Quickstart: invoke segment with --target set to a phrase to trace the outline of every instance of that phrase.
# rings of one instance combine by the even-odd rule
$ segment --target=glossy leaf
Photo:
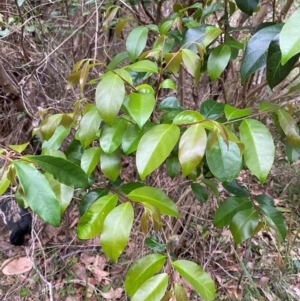
[[[105,75],[103,79],[98,83],[96,90],[96,105],[100,115],[103,120],[110,126],[111,126],[121,107],[125,94],[125,88],[123,80],[116,74],[110,73]]]
[[[182,169],[183,176],[187,176],[202,160],[205,153],[207,137],[205,130],[201,124],[194,124],[187,129],[180,138],[178,156]]]
[[[119,191],[127,195],[133,191],[134,190],[138,188],[146,186],[145,185],[145,184],[141,182],[130,182],[128,183],[127,183],[119,187],[118,190]]]
[[[157,65],[153,62],[149,60],[142,60],[135,63],[125,66],[124,69],[127,70],[127,69],[136,72],[145,72],[154,73],[158,73],[158,69]]]
[[[126,131],[127,127],[127,121],[121,118],[116,118],[113,122],[111,126],[105,125],[103,127],[101,132],[100,141],[100,145],[102,149],[105,153],[110,154],[116,150],[120,145],[122,141],[124,132]]]
[[[141,286],[134,295],[131,300],[132,301],[146,301],[161,300],[165,293],[168,285],[168,275],[165,273],[161,274],[159,274],[152,277],[142,284]]]
[[[259,207],[261,213],[263,214],[271,228],[272,228],[276,231],[277,237],[279,241],[280,242],[284,241],[287,233],[287,230],[284,219],[281,212],[276,209],[275,207],[265,204],[260,204]]]
[[[101,233],[106,216],[113,210],[117,204],[118,200],[118,195],[106,195],[93,202],[81,218],[77,226],[77,236],[81,239],[90,239]]]
[[[202,115],[199,113],[195,111],[190,110],[186,110],[182,112],[180,112],[175,118],[174,117],[173,124],[178,125],[196,123],[197,121],[201,121],[204,119]]]
[[[208,99],[210,100],[205,100],[205,101],[201,103],[200,112],[202,116],[206,119],[215,120],[220,117],[224,110],[224,104],[222,103],[218,103],[217,101]]]
[[[258,215],[257,211],[253,209],[245,209],[247,210],[240,211],[233,216],[230,226],[230,230],[233,236],[234,240],[236,244],[240,244],[241,243],[252,236],[259,222]]]
[[[100,188],[89,191],[84,197],[83,197],[79,205],[79,211],[81,217],[95,201],[103,196],[107,195],[109,192],[109,190],[105,188]]]
[[[130,59],[134,62],[142,52],[146,45],[148,36],[148,28],[143,26],[138,26],[131,31],[127,38],[126,43],[126,49]]]
[[[142,128],[147,121],[151,115],[155,106],[155,99],[154,95],[149,93],[147,94],[131,93],[127,99],[129,101],[124,101],[124,105],[130,115],[140,128]]]
[[[217,227],[222,227],[227,226],[230,224],[233,217],[237,212],[252,208],[252,204],[250,200],[248,198],[235,196],[233,197],[229,197],[228,199],[221,203],[216,212],[214,218],[214,226]]]
[[[228,192],[237,196],[244,197],[249,197],[249,192],[246,186],[241,185],[235,180],[234,180],[230,183],[223,183],[223,186]]]
[[[81,158],[84,151],[79,140],[73,139],[73,140],[68,146],[65,152],[66,158],[70,161],[77,164],[80,164]]]
[[[200,57],[194,52],[188,49],[182,49],[182,59],[185,66],[187,70],[194,78],[194,85],[195,87],[198,83],[200,78],[200,74],[201,62]]]
[[[145,282],[161,269],[164,264],[166,260],[166,257],[160,254],[150,254],[145,256],[134,262],[132,266],[128,270],[125,280],[125,291],[128,296],[132,297],[141,286]]]
[[[107,70],[111,70],[115,69],[115,68],[129,57],[127,52],[125,52],[127,51],[116,54],[112,60],[110,62],[107,67],[109,69]]]
[[[73,198],[74,194],[74,188],[61,183],[54,179],[52,175],[45,173],[45,176],[50,185],[51,188],[55,194],[57,200],[59,204],[61,209],[61,213],[63,213],[67,208],[71,202]]]
[[[51,115],[46,117],[41,123],[39,127],[40,127],[40,132],[42,136],[45,140],[49,140],[51,138],[55,131],[58,126],[59,126],[62,119],[62,114],[54,114],[56,115]]]
[[[265,194],[260,194],[262,195],[258,195],[254,196],[254,199],[261,205],[275,206],[274,201],[271,197]]]
[[[117,149],[117,150],[110,154],[105,154],[107,153],[102,152],[100,156],[100,165],[101,169],[107,178],[111,180],[111,181],[115,181],[118,177],[120,175],[121,167],[121,153],[120,149]]]
[[[101,233],[100,243],[104,252],[111,261],[115,262],[121,254],[125,248],[127,244],[129,237],[133,221],[134,216],[134,212],[132,206],[129,202],[126,202],[114,208],[107,216],[104,221],[102,235]]]
[[[42,150],[47,149],[52,149],[56,150],[59,149],[63,142],[65,138],[69,135],[70,131],[70,128],[66,128],[61,125],[59,125],[56,129],[54,133],[51,138],[47,141],[45,140],[42,144]]]
[[[219,135],[217,135],[216,142],[212,149],[208,146],[206,149],[206,155],[207,163],[211,172],[216,178],[222,182],[230,182],[236,178],[242,167],[242,158],[240,154],[240,150],[236,144],[228,140],[228,145],[224,142],[223,138]],[[209,134],[208,145],[209,145],[212,138],[212,134]]]
[[[290,163],[294,163],[295,162],[299,159],[300,155],[300,145],[295,147],[291,145],[287,140],[285,143],[285,148],[286,154]]]
[[[243,57],[240,71],[241,75],[241,80],[243,84],[248,76],[249,76],[260,69],[266,66],[267,55],[267,51],[269,47],[271,41],[281,32],[282,24],[277,24],[275,25],[266,27],[260,30],[255,34],[251,38],[248,43]]]
[[[166,64],[166,69],[171,71],[174,75],[177,75],[180,67],[181,65],[182,58],[182,54],[181,52],[178,52],[174,53],[167,53],[164,55],[164,59]]]
[[[161,213],[163,214],[172,216],[177,217],[179,216],[178,210],[176,206],[172,200],[161,190],[157,188],[146,186],[142,187],[141,187],[134,190],[128,194],[128,198],[135,202],[148,203],[158,208]]]
[[[191,185],[192,191],[197,200],[201,202],[201,203],[205,203],[208,199],[208,194],[206,190],[201,184],[197,183],[192,183]]]
[[[210,54],[208,60],[207,64],[207,68],[208,74],[212,82],[219,78],[219,77],[225,69],[227,65],[229,62],[231,55],[231,50],[229,46],[225,44],[222,44],[213,49]]]
[[[252,173],[258,178],[261,183],[264,183],[269,172],[273,164],[274,159],[275,151],[274,143],[271,135],[267,127],[260,122],[256,120],[252,119],[246,119],[248,120],[243,120],[240,126],[240,133],[241,141],[245,144],[244,160],[247,166]]]
[[[237,6],[240,10],[249,15],[252,15],[256,8],[258,4],[259,0],[235,0]]]
[[[186,292],[182,286],[180,284],[176,283],[175,282],[174,289],[175,301],[189,301],[189,299]]]
[[[284,65],[281,64],[281,59],[282,55],[280,50],[279,41],[277,40],[271,42],[268,50],[267,63],[266,76],[268,84],[270,87],[272,89],[286,78],[294,67],[294,66],[298,59],[298,56],[294,56]],[[299,41],[299,46],[300,44],[300,39]]]
[[[101,121],[102,120],[96,108],[94,107],[93,107],[83,116],[80,122],[77,134],[78,134],[78,138],[81,143],[82,147],[85,148],[93,142],[96,138],[96,134],[98,133]]]
[[[216,291],[215,284],[211,278],[200,266],[193,262],[186,260],[177,260],[172,263],[172,265],[179,274],[194,288],[198,295],[200,295],[204,300],[209,301],[214,300]]]
[[[9,169],[7,167],[4,171],[3,169],[4,167],[0,169],[0,176],[1,174],[0,181],[0,195],[4,194],[5,192],[8,188],[10,184],[10,182],[8,178],[8,173]]]
[[[296,121],[289,113],[282,109],[279,109],[278,112],[278,117],[280,125],[286,136],[287,141],[293,146],[295,147],[300,145],[300,135],[298,134],[297,127],[297,123]]]
[[[159,104],[157,108],[160,110],[170,111],[175,110],[183,110],[183,109],[180,105],[180,104],[179,100],[175,97],[173,95],[162,100]]]
[[[252,110],[251,108],[239,109],[234,107],[227,104],[226,104],[224,108],[224,112],[227,119],[228,120],[232,120],[234,119],[243,117],[248,116],[252,114]]]
[[[137,124],[133,124],[129,125],[123,135],[122,140],[122,148],[125,154],[128,155],[135,151],[136,151],[139,142],[143,134],[143,131],[139,128]]]
[[[90,175],[92,173],[99,162],[100,161],[101,149],[100,147],[92,147],[86,150],[85,150],[82,156],[81,163],[81,167],[87,175]]]
[[[171,177],[173,179],[179,174],[180,170],[180,163],[177,157],[173,156],[174,157],[169,157],[166,161],[166,171],[169,177]]]
[[[27,158],[38,165],[46,171],[51,174],[52,174],[55,179],[64,184],[68,186],[75,187],[86,188],[90,186],[87,175],[80,167],[73,163],[67,160],[62,158],[49,156],[45,155],[38,156],[27,156]]]
[[[287,21],[284,25],[281,32],[280,33],[280,47],[282,54],[282,58],[281,60],[282,64],[286,64],[291,58],[300,52],[300,8],[298,8]]]
[[[50,186],[44,175],[34,168],[22,162],[14,161],[13,164],[15,168],[16,172],[18,178],[24,194],[24,198],[34,213],[35,213],[45,221],[50,224],[54,226],[59,226],[61,219],[61,210],[58,202],[53,191]]]
[[[138,146],[136,156],[136,163],[139,174],[141,179],[144,180],[147,175],[149,174],[162,164],[168,156],[174,147],[178,140],[180,132],[179,128],[177,126],[166,124],[162,124],[155,126],[145,133],[141,139]]]
[[[154,235],[149,236],[151,237],[146,238],[145,243],[148,248],[156,252],[164,252],[166,248],[166,245],[159,242],[156,236]]]
[[[167,79],[163,80],[159,87],[161,88],[159,89],[167,89],[176,90],[176,85],[174,81],[170,79]]]
[[[210,5],[205,8],[203,12],[202,17],[201,19],[203,20],[207,17],[215,12],[220,10],[224,8],[224,4],[222,3],[214,3]]]

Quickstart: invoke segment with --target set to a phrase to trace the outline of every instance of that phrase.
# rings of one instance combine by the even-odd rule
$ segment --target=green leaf
[[[102,119],[101,118],[96,108],[97,107],[92,107],[82,118],[80,122],[79,127],[77,132],[78,136],[75,138],[78,138],[83,148],[85,148],[89,145],[94,141],[99,130],[100,124]]]
[[[187,129],[180,138],[179,145],[178,157],[182,168],[182,172],[184,177],[188,175],[202,160],[205,153],[207,138],[206,132],[201,124],[194,124]]]
[[[203,12],[202,17],[201,19],[203,20],[207,17],[215,12],[220,10],[224,8],[224,4],[222,3],[215,3],[211,5],[210,5],[205,8]]]
[[[127,183],[123,185],[118,188],[118,191],[127,195],[134,190],[141,187],[145,186],[145,184],[140,182],[129,182],[131,183]]]
[[[92,147],[86,150],[85,150],[82,156],[81,163],[81,167],[87,175],[90,175],[92,173],[99,162],[100,161],[101,149],[100,147]]]
[[[100,141],[100,145],[102,149],[105,153],[110,154],[116,150],[120,145],[122,141],[123,135],[127,128],[127,121],[121,118],[116,118],[113,122],[111,126],[105,125],[103,127],[101,132]]]
[[[125,99],[124,104],[125,107],[130,115],[138,125],[141,129],[144,125],[148,120],[152,113],[155,106],[155,99],[154,95],[149,93],[147,94],[131,93],[128,98]]]
[[[214,195],[218,197],[219,195],[219,193],[217,185],[211,180],[203,178],[202,181],[206,186],[210,188],[210,189],[213,193]]]
[[[146,238],[145,243],[148,248],[156,252],[164,252],[166,248],[166,245],[164,244],[159,243],[156,236],[154,235],[149,236],[151,237]]]
[[[56,129],[54,133],[51,138],[47,141],[45,140],[42,145],[42,150],[47,149],[51,149],[58,150],[62,144],[65,138],[69,135],[70,131],[70,128],[65,128],[64,126],[60,125],[56,128]]]
[[[127,70],[127,69],[136,72],[141,72],[158,73],[158,69],[157,65],[153,62],[149,60],[142,60],[135,63],[125,66],[124,69]]]
[[[84,150],[83,149],[79,140],[73,139],[73,140],[68,146],[65,152],[66,157],[68,160],[77,164],[80,164],[81,158]]]
[[[250,200],[247,198],[243,197],[239,197],[233,196],[235,197],[230,197],[222,203],[221,203],[216,212],[214,218],[214,226],[217,227],[222,227],[226,226],[230,224],[233,217],[237,212],[252,208],[252,204]]]
[[[57,114],[48,116],[41,122],[40,127],[40,132],[42,136],[45,140],[49,140],[52,136],[56,129],[60,124],[63,115],[61,114]]]
[[[258,70],[265,67],[267,58],[267,51],[269,47],[270,43],[280,32],[283,25],[281,24],[277,24],[275,25],[266,27],[260,30],[252,36],[247,45],[242,61],[240,73],[241,73],[241,80],[243,84],[248,76],[249,76]]]
[[[233,216],[230,226],[230,230],[233,236],[234,240],[236,244],[240,244],[241,243],[252,236],[259,222],[258,215],[257,211],[253,209],[245,209],[247,210],[240,211]]]
[[[134,295],[131,300],[132,301],[146,301],[161,300],[161,299],[164,295],[168,285],[168,275],[165,273],[161,274],[156,275],[144,282]]]
[[[167,89],[176,90],[176,85],[174,81],[170,79],[166,79],[162,81],[159,87],[161,88],[159,89]]]
[[[74,194],[74,188],[63,184],[54,179],[52,175],[48,173],[45,173],[45,176],[49,183],[51,188],[55,194],[57,200],[59,204],[61,209],[61,213],[63,213],[67,208],[71,202],[73,198]]]
[[[263,102],[259,103],[259,112],[272,111],[276,110],[277,111],[280,107],[276,104],[274,104],[266,102]]]
[[[77,228],[77,236],[81,239],[90,239],[101,233],[105,219],[109,213],[113,210],[117,204],[118,200],[118,195],[106,195],[101,197],[92,203],[85,213],[83,215],[79,221]]]
[[[267,64],[266,75],[267,81],[271,89],[272,89],[277,85],[280,83],[289,75],[295,64],[298,60],[299,56],[294,56],[284,65],[281,64],[281,53],[278,40],[276,40],[271,42],[268,51]]]
[[[125,291],[128,296],[132,297],[141,286],[144,283],[162,268],[166,260],[166,257],[160,254],[150,254],[145,256],[134,262],[134,263],[128,270],[125,280]]]
[[[104,76],[102,80],[98,84],[96,90],[96,105],[100,115],[103,120],[110,126],[112,125],[115,118],[119,112],[125,95],[125,88],[123,80],[116,74],[110,72]]]
[[[100,158],[100,165],[101,169],[107,178],[111,180],[111,181],[115,181],[118,177],[120,175],[121,167],[121,153],[120,149],[117,149],[117,150],[110,154],[105,154],[107,153],[102,152]]]
[[[178,109],[183,110],[183,109],[180,105],[180,104],[179,100],[175,97],[173,95],[162,100],[159,104],[157,108],[159,109],[157,110],[163,110],[167,111],[178,110]]]
[[[223,186],[228,192],[237,196],[244,197],[249,197],[249,193],[247,188],[246,187],[241,185],[235,180],[234,180],[230,183],[224,183],[222,184]]]
[[[257,7],[259,0],[237,0],[235,1],[238,8],[245,13],[251,16]]]
[[[142,180],[149,174],[162,164],[168,156],[176,144],[180,135],[180,131],[178,127],[173,125],[167,124],[161,124],[153,127],[143,135],[138,145],[136,156],[136,163],[139,174]]]
[[[134,190],[128,194],[128,198],[132,200],[133,201],[143,203],[148,203],[158,208],[162,215],[163,214],[178,217],[179,215],[178,210],[176,206],[172,200],[161,190],[157,188],[146,186],[142,187],[141,187]]]
[[[254,199],[261,205],[275,206],[274,201],[270,196],[263,194],[259,195],[254,196]]]
[[[295,162],[299,159],[300,155],[300,145],[295,147],[293,147],[287,140],[285,143],[285,148],[286,154],[290,163],[294,163]]]
[[[245,162],[250,171],[259,179],[260,183],[264,183],[269,172],[273,164],[274,159],[275,151],[274,143],[271,135],[267,127],[260,122],[256,120],[252,119],[243,120],[240,126],[240,137],[245,146],[244,159]]]
[[[126,51],[124,52],[119,53],[115,56],[114,57],[108,65],[107,68],[108,70],[112,70],[115,69],[115,68],[129,57],[127,52]]]
[[[281,62],[283,64],[287,63],[291,58],[300,52],[300,9],[298,8],[292,15],[284,25],[280,33],[280,48],[282,53],[282,57]]]
[[[188,49],[182,49],[182,59],[185,66],[187,70],[194,78],[194,85],[195,87],[198,83],[200,79],[200,75],[201,61],[199,56],[194,52]]]
[[[126,49],[130,59],[134,62],[142,52],[146,45],[148,37],[148,28],[143,26],[138,26],[131,31],[127,38],[126,43]]]
[[[226,106],[222,103],[218,103],[217,101],[208,99],[210,100],[205,100],[205,101],[201,103],[200,112],[202,116],[206,119],[215,120],[220,117],[224,110],[224,106]]]
[[[29,144],[29,142],[19,145],[11,145],[10,143],[9,147],[13,150],[19,153],[22,153],[26,148]]]
[[[279,109],[278,112],[278,117],[280,125],[285,134],[288,141],[291,145],[295,147],[300,145],[300,137],[297,130],[297,123],[296,121],[289,113],[282,109]]]
[[[14,161],[13,164],[15,168],[16,172],[18,178],[23,191],[25,200],[33,211],[35,213],[45,221],[50,224],[54,226],[59,226],[61,219],[61,210],[58,202],[48,182],[45,178],[39,171],[24,163],[18,161]]]
[[[204,271],[200,266],[193,262],[186,260],[178,260],[174,262],[173,261],[172,265],[179,274],[194,288],[198,295],[200,295],[204,300],[209,301],[214,300],[216,291],[215,285],[213,281],[210,276],[206,273]]]
[[[205,203],[208,199],[208,194],[206,190],[201,184],[197,183],[192,183],[191,185],[192,191],[197,200],[201,202],[201,203]]]
[[[35,163],[49,173],[52,174],[55,179],[64,184],[68,186],[82,188],[88,188],[90,185],[86,174],[80,167],[73,163],[69,161],[62,158],[49,156],[45,155],[41,155],[39,156],[25,156],[27,158]]]
[[[230,182],[236,178],[242,167],[242,158],[240,154],[240,150],[236,144],[228,140],[228,145],[224,142],[223,138],[218,134],[216,141],[212,149],[208,146],[206,149],[206,155],[207,163],[211,172],[216,178],[222,182]],[[208,140],[208,145],[210,145],[213,136],[214,135],[210,134]]]
[[[186,292],[182,286],[180,284],[176,283],[175,282],[174,288],[175,300],[178,301],[189,301],[189,299]]]
[[[85,212],[86,212],[93,202],[95,202],[95,201],[103,196],[107,195],[109,192],[109,190],[105,188],[99,188],[90,191],[83,197],[79,205],[79,212],[81,217]]]
[[[125,248],[127,244],[129,237],[133,221],[134,216],[134,212],[132,206],[129,202],[126,202],[116,207],[109,213],[104,221],[102,235],[101,233],[100,243],[104,252],[111,261],[115,262],[121,254]]]
[[[164,21],[163,21],[161,25],[159,27],[159,32],[161,36],[166,35],[166,34],[171,28],[174,22],[174,20],[166,20]]]
[[[126,156],[133,152],[136,151],[139,142],[143,134],[143,132],[139,127],[137,124],[132,124],[128,126],[127,129],[123,135],[122,142],[122,148]]]
[[[169,157],[166,161],[166,169],[167,175],[173,179],[179,174],[180,170],[180,165],[179,161],[177,157],[173,156],[174,157]]]
[[[177,115],[176,116],[173,121],[173,124],[178,125],[195,123],[204,119],[202,115],[199,113],[195,111],[191,110],[184,110],[186,111],[181,112]]]
[[[4,167],[0,169],[0,176],[1,174],[0,181],[0,195],[4,194],[5,192],[8,188],[10,184],[10,180],[8,178],[8,173],[9,169],[7,167],[4,171],[3,169]]]
[[[232,120],[234,119],[243,117],[248,116],[252,114],[252,108],[239,109],[234,107],[227,104],[226,104],[224,108],[225,115],[227,119],[228,120]]]
[[[274,229],[277,235],[279,242],[280,242],[284,241],[287,233],[287,229],[281,212],[276,209],[275,207],[265,204],[260,204],[259,207],[260,211],[264,216],[270,227]]]
[[[208,60],[207,64],[207,68],[208,74],[212,82],[219,78],[219,77],[225,69],[229,62],[231,55],[231,50],[229,46],[225,44],[222,44],[213,49],[210,54]]]

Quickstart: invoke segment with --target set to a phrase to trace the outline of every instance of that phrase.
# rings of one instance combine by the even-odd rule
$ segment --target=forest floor
[[[275,165],[266,184],[260,186],[249,174],[240,179],[253,194],[266,193],[273,197],[279,209],[283,212],[288,229],[288,234],[285,242],[278,244],[271,232],[260,231],[252,240],[237,247],[234,243],[228,228],[217,229],[212,226],[213,215],[217,203],[212,197],[204,204],[196,203],[195,210],[190,212],[181,234],[171,238],[175,255],[181,259],[193,260],[203,267],[213,278],[217,287],[217,296],[215,300],[242,300],[293,301],[300,300],[300,192],[299,194],[300,172],[298,164],[290,165],[283,160]],[[76,239],[76,226],[79,219],[77,205],[73,204],[65,214],[63,224],[58,228],[43,224],[36,218],[32,237],[28,239],[26,246],[16,247],[10,245],[4,225],[0,225],[0,300],[6,301],[29,300],[65,301],[98,300],[129,300],[124,293],[123,284],[126,271],[133,262],[151,251],[144,243],[145,238],[136,222],[127,248],[116,264],[110,264],[99,246],[99,237],[86,241]],[[183,284],[191,301],[201,300],[184,281]],[[158,241],[163,242],[168,235],[167,231],[160,231],[157,235]],[[7,271],[7,266],[13,266],[10,276]]]

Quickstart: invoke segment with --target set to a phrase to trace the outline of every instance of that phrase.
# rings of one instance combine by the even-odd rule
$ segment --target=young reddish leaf
[[[161,124],[153,127],[143,135],[138,145],[136,156],[136,163],[139,174],[142,180],[149,174],[162,164],[168,156],[176,144],[180,135],[180,131],[178,127],[174,125],[168,124]]]
[[[16,172],[17,176],[23,191],[25,200],[33,211],[46,222],[56,227],[60,225],[61,217],[61,210],[58,202],[53,191],[50,186],[44,175],[34,168],[22,162],[15,161],[13,162]]]
[[[207,64],[207,70],[210,78],[212,82],[219,78],[219,77],[225,69],[230,59],[231,55],[231,50],[229,46],[225,44],[222,44],[213,49],[209,56]]]
[[[81,218],[77,226],[77,236],[81,239],[90,239],[102,232],[104,221],[106,217],[116,205],[118,201],[118,195],[106,195],[101,197],[91,204],[91,205]]]
[[[166,258],[164,255],[158,254],[150,254],[145,256],[134,262],[132,266],[128,270],[125,280],[125,290],[128,296],[132,297],[141,286],[145,282],[161,269],[165,262]]]
[[[131,31],[127,38],[126,43],[126,49],[130,58],[132,62],[134,62],[142,52],[146,45],[148,37],[148,28],[143,26],[138,26]]]
[[[252,236],[254,233],[259,221],[257,211],[253,209],[245,209],[247,210],[240,211],[233,216],[230,226],[230,230],[233,236],[234,240],[236,244],[240,244],[241,243]]]
[[[98,84],[96,90],[96,105],[100,115],[103,120],[110,126],[112,125],[115,118],[119,112],[125,95],[125,88],[123,80],[116,74],[110,72],[104,76],[102,80]]]
[[[214,300],[216,291],[215,284],[211,278],[200,266],[193,262],[186,260],[177,260],[172,263],[172,265],[179,274],[194,288],[198,295],[200,295],[204,300],[209,301]]]
[[[201,161],[205,153],[206,145],[207,138],[205,130],[201,124],[194,124],[187,129],[180,138],[179,145],[178,157],[182,168],[183,176],[187,176]]]
[[[107,216],[104,221],[102,235],[101,233],[100,243],[103,250],[110,260],[114,262],[116,261],[126,247],[129,237],[133,221],[134,216],[134,212],[132,206],[129,202],[126,202],[114,208]]]
[[[176,206],[172,200],[161,190],[157,188],[147,186],[143,186],[134,190],[128,194],[128,198],[135,202],[148,203],[158,208],[161,213],[163,214],[172,216],[177,217],[179,216],[178,210]]]
[[[165,293],[168,285],[168,275],[165,273],[161,274],[159,274],[152,277],[142,284],[132,298],[131,301],[146,301],[161,300]]]
[[[259,179],[260,183],[264,183],[269,172],[273,164],[274,159],[275,151],[274,143],[271,135],[267,127],[260,122],[256,120],[252,119],[246,119],[248,120],[243,120],[240,126],[240,133],[241,141],[245,144],[244,160],[247,166],[252,173]]]

